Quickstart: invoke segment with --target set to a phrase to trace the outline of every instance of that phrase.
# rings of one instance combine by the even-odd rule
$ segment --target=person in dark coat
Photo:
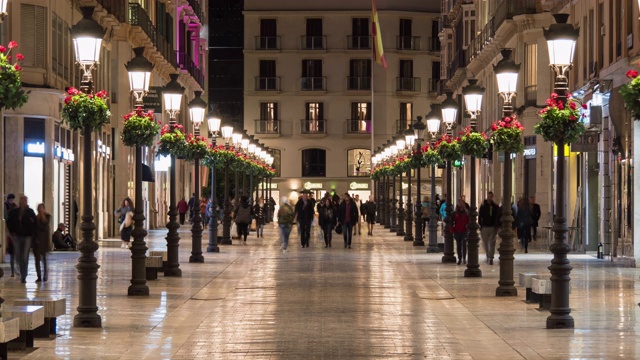
[[[369,198],[365,204],[360,209],[363,210],[365,218],[368,228],[368,235],[371,236],[373,235],[373,227],[375,223],[376,208],[376,204],[373,200],[373,195],[369,195]]]
[[[324,235],[325,248],[331,247],[332,243],[332,236],[333,230],[337,223],[337,213],[334,208],[332,202],[331,198],[324,198],[318,205],[319,223]]]
[[[256,231],[257,237],[264,237],[263,232],[265,222],[266,212],[266,208],[264,202],[264,197],[259,197],[254,207],[253,211],[256,222]]]
[[[458,261],[457,264],[460,265],[461,263],[466,264],[466,257],[467,249],[466,238],[468,233],[467,226],[469,222],[469,217],[464,200],[459,198],[457,206],[452,215],[452,220],[451,231],[453,234],[456,242],[457,248]]]
[[[343,233],[344,243],[345,248],[351,248],[352,235],[353,227],[356,223],[358,219],[359,214],[355,202],[348,193],[345,193],[342,202],[339,206],[338,218],[339,222],[342,226]]]
[[[478,218],[478,222],[486,256],[486,263],[493,266],[493,262],[495,251],[496,237],[500,227],[500,219],[501,215],[500,208],[493,200],[494,193],[489,191],[486,199],[480,207]]]
[[[9,211],[7,221],[7,226],[14,242],[14,251],[17,261],[20,273],[22,283],[26,283],[26,279],[28,272],[28,268],[29,254],[31,247],[32,238],[36,227],[36,216],[34,211],[28,205],[28,197],[22,194],[18,196],[19,200],[17,207]]]
[[[517,231],[522,242],[522,246],[527,254],[528,252],[528,243],[530,242],[531,238],[532,214],[531,207],[527,198],[523,197],[518,203],[517,213],[515,217],[515,222],[517,227]]]
[[[38,283],[42,281],[46,282],[48,279],[48,275],[47,254],[52,251],[51,230],[51,215],[46,212],[45,205],[41,203],[37,206],[36,227],[36,231],[34,235],[33,247],[37,277],[35,282]],[[41,260],[43,268],[41,268]]]
[[[243,238],[243,242],[246,246],[246,241],[248,236],[249,230],[249,226],[252,220],[252,210],[248,202],[248,197],[245,195],[243,195],[234,210],[234,220],[236,224],[238,231],[238,235]]]
[[[535,202],[535,198],[534,196],[530,196],[529,200],[531,208],[532,224],[531,228],[532,234],[532,240],[535,241],[537,237],[537,228],[539,225],[538,223],[541,216],[541,210],[540,205]]]
[[[11,277],[15,277],[15,256],[13,240],[7,228],[6,245],[7,243],[7,253],[9,254],[10,258]],[[8,194],[5,203],[4,220],[8,219],[8,215],[9,211],[17,207],[17,205],[15,202],[15,194]]]
[[[295,209],[296,216],[297,222],[299,228],[301,243],[301,248],[309,247],[310,234],[311,228],[311,224],[313,220],[315,212],[314,209],[314,204],[309,198],[309,192],[303,192],[301,197],[296,204]]]

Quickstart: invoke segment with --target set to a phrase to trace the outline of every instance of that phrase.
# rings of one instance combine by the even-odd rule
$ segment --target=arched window
[[[347,154],[348,160],[348,166],[347,175],[351,177],[358,176],[369,176],[371,171],[370,154],[370,149],[350,149]]]
[[[307,149],[302,151],[302,177],[326,177],[326,151],[322,149]]]

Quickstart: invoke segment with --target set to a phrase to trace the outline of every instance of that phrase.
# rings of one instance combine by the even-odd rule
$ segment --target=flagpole
[[[372,32],[372,41],[371,64],[370,84],[371,86],[371,115],[370,138],[371,142],[370,157],[370,167],[372,171],[372,165],[371,160],[373,156],[375,149],[375,130],[374,132],[375,114],[374,90],[374,86],[375,52],[375,38]],[[372,178],[370,181],[371,185],[372,193],[378,189],[374,189],[374,182]]]

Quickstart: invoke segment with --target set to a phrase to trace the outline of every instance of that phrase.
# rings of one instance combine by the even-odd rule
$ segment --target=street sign
[[[161,95],[163,87],[159,86],[150,86],[147,95],[143,97],[143,110],[153,110],[154,113],[162,115],[162,100]]]
[[[571,144],[571,152],[598,152],[598,147],[599,135],[598,131],[590,130],[582,134],[579,139],[575,142]]]

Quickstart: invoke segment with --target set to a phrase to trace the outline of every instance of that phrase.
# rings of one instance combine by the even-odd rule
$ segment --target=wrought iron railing
[[[171,65],[176,68],[178,68],[176,52],[168,41],[162,35],[158,33],[156,28],[151,21],[146,11],[142,8],[140,4],[134,3],[129,3],[129,14],[128,19],[130,24],[134,26],[139,26],[148,37],[156,48]]]
[[[255,50],[280,50],[280,36],[255,36]]]
[[[429,37],[428,40],[428,48],[430,52],[438,52],[441,50],[441,46],[440,39],[437,37]]]
[[[280,77],[255,77],[255,91],[280,91]]]
[[[371,88],[371,77],[354,77],[350,76],[346,78],[347,82],[347,90],[370,90]]]
[[[421,90],[420,81],[421,78],[417,77],[397,77],[396,80],[396,90],[399,91],[417,91],[419,92]]]
[[[360,119],[347,119],[346,122],[347,129],[346,130],[347,134],[371,134],[371,120],[367,119],[362,120]]]
[[[396,39],[396,48],[399,50],[413,50],[415,51],[420,50],[420,37],[418,36],[397,36]]]
[[[204,76],[202,72],[195,63],[188,52],[178,52],[179,64],[180,68],[185,69],[198,83],[202,87],[204,87]]]
[[[301,91],[322,91],[326,90],[326,77],[301,77]]]
[[[105,10],[116,18],[119,22],[123,23],[126,21],[127,11],[127,0],[97,0],[98,4],[100,4]]]
[[[303,50],[322,50],[326,49],[326,36],[322,35],[318,36],[301,36],[301,41],[300,48]]]
[[[255,129],[254,129],[256,134],[280,134],[280,120],[255,120]]]
[[[351,50],[360,50],[371,49],[371,37],[368,35],[364,36],[348,35],[347,38],[347,48]]]
[[[300,130],[301,134],[326,134],[326,120],[322,119],[322,120],[318,119],[314,120],[315,119],[302,119],[300,122]]]

